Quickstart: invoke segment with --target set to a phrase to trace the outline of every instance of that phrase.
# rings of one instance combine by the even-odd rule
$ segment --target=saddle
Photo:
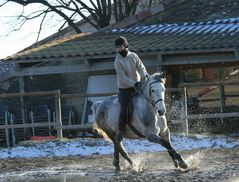
[[[129,128],[138,136],[142,138],[144,138],[146,137],[142,134],[132,125],[131,120],[133,113],[133,108],[134,110],[133,105],[133,103],[132,103],[134,96],[138,93],[136,92],[135,92],[131,94],[129,102],[127,106],[127,111],[126,115],[127,113],[127,117],[126,126],[127,124]]]

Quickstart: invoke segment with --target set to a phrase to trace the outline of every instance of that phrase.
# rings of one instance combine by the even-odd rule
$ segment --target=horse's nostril
[[[159,116],[163,116],[165,113],[165,111],[158,110],[158,112]]]
[[[158,110],[158,114],[161,116],[165,115],[164,114],[164,112],[160,110]]]

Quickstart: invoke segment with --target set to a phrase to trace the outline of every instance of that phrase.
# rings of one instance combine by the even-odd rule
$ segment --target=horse
[[[172,159],[172,160],[177,170],[178,169],[186,170],[188,166],[184,159],[181,156],[173,147],[170,140],[170,133],[165,115],[166,110],[165,103],[165,75],[161,73],[155,73],[149,76],[141,85],[139,91],[133,96],[132,101],[133,109],[132,114],[130,118],[130,125],[132,125],[141,136],[137,135],[127,124],[124,134],[124,138],[135,139],[142,137],[144,137],[150,142],[156,143],[161,145],[166,148],[168,153]],[[118,130],[119,123],[120,104],[116,95],[109,97],[103,101],[99,101],[93,104],[94,123],[93,127],[96,132],[104,137],[104,138],[109,139],[113,142],[114,146],[114,156],[113,163],[116,171],[120,171],[119,158],[119,152],[127,162],[133,167],[133,163],[128,154],[124,148],[122,142],[115,139],[115,134]]]

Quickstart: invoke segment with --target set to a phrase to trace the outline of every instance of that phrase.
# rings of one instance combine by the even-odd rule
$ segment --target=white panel
[[[117,84],[116,75],[104,75],[100,76],[90,76],[88,79],[87,93],[114,93],[118,92]],[[87,99],[90,100],[94,103],[98,101],[104,100],[104,99],[108,97],[94,97]],[[88,115],[88,122],[93,122],[93,115]]]

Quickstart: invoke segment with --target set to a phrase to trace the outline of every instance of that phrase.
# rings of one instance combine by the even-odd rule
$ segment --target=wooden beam
[[[218,86],[225,85],[223,86],[230,85],[239,85],[239,81],[231,80],[229,81],[221,81],[209,82],[193,83],[183,83],[179,84],[179,87],[197,87],[212,86]]]
[[[168,118],[168,120],[172,121],[172,123],[184,123],[184,120],[187,119],[203,119],[218,118],[224,118],[237,117],[238,119],[239,115],[239,112],[235,112],[231,113],[220,113],[204,114],[196,114],[190,115],[184,116],[186,115],[181,116],[180,119],[176,120]]]
[[[86,123],[88,124],[73,125],[67,125],[55,126],[56,129],[68,130],[72,130],[85,131],[92,131],[93,129],[93,123]]]
[[[3,98],[7,98],[11,97],[10,98],[14,97],[27,96],[54,96],[58,94],[58,91],[40,91],[38,92],[34,92],[20,93],[16,93],[4,94],[0,94],[0,98],[2,99]]]
[[[182,116],[181,119],[201,119],[205,118],[203,119],[215,118],[219,118],[234,117],[239,117],[239,112],[234,112],[232,113],[220,113],[204,114],[198,114],[192,115]]]
[[[42,75],[53,74],[68,73],[72,73],[76,72],[77,73],[81,72],[82,73],[92,71],[109,70],[114,68],[113,62],[105,62],[107,63],[98,64],[94,64],[90,67],[84,64],[80,65],[73,65],[55,66],[37,67],[32,68],[28,68],[22,69],[22,70],[15,73],[16,75],[14,76],[21,76],[25,75],[29,76],[34,75]]]
[[[60,92],[59,90],[57,95],[58,97],[55,98],[55,107],[56,117],[56,121],[57,125],[62,126],[62,121],[61,106],[61,98],[59,96],[60,96]],[[57,137],[59,138],[63,138],[63,134],[62,129],[57,129]]]
[[[85,58],[84,63],[87,67],[91,67],[91,64],[89,60],[87,58],[86,60]]]
[[[39,127],[43,127],[54,126],[58,125],[55,123],[51,123],[49,124],[46,120],[46,123],[34,123],[20,124],[6,125],[8,124],[2,125],[0,125],[0,129],[9,129],[13,128],[15,129],[20,128],[24,128]]]
[[[217,53],[199,54],[183,54],[167,55],[163,55],[163,60],[162,65],[176,65],[193,64],[203,64],[216,63],[235,62],[236,60],[235,54],[233,52],[229,52],[225,53],[226,52],[219,52],[221,53]]]
[[[185,104],[184,102],[185,108],[185,115],[187,118],[188,114],[188,100],[187,87],[184,87],[184,100]],[[185,118],[185,122],[183,124],[183,128],[185,133],[188,134],[189,130],[188,129],[188,120],[189,119]]]
[[[25,68],[18,71],[16,71],[14,76],[24,76],[43,75],[53,74],[70,73],[81,73],[93,71],[99,71],[110,70],[114,70],[114,61],[110,62],[104,62],[94,63],[89,67],[88,65],[84,64],[73,65],[55,66],[49,66],[35,67]],[[151,59],[144,62],[146,66],[155,66],[160,65],[154,60],[156,59]]]
[[[82,124],[78,125],[59,125],[56,123],[49,123],[46,121],[48,123],[35,123],[23,124],[19,124],[7,125],[9,124],[4,125],[0,125],[0,129],[6,129],[4,130],[13,129],[29,128],[34,127],[45,127],[52,126],[57,130],[79,130],[86,131],[86,130],[88,131],[93,129],[93,123]],[[9,133],[8,134],[9,136]]]
[[[21,95],[20,98],[21,107],[21,111],[22,121],[24,125],[26,123],[25,108],[25,104],[24,97]],[[25,81],[24,76],[20,76],[19,79],[19,89],[20,87],[19,93],[22,94],[26,93],[25,92]],[[25,138],[27,133],[26,129],[24,129],[24,138]]]
[[[237,47],[235,50],[234,48],[234,52],[236,60],[239,61],[239,51]]]

